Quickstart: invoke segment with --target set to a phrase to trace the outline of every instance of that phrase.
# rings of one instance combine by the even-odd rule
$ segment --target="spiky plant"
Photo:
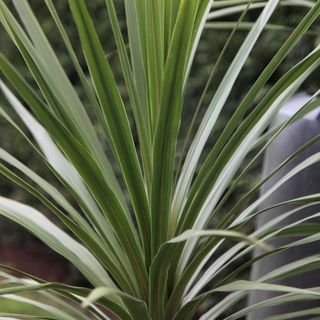
[[[235,280],[242,267],[227,276],[225,272],[229,265],[260,245],[269,253],[300,245],[302,241],[279,248],[270,248],[264,243],[290,226],[279,228],[275,221],[249,235],[241,233],[242,228],[254,219],[261,203],[281,185],[306,167],[320,160],[319,152],[292,170],[277,184],[259,198],[254,198],[256,191],[268,177],[256,184],[221,217],[221,209],[251,165],[284,128],[318,103],[316,95],[288,121],[265,133],[272,118],[283,103],[319,65],[320,51],[319,46],[281,77],[256,104],[257,96],[277,69],[320,15],[320,1],[290,0],[247,1],[237,0],[124,0],[128,46],[122,33],[113,0],[105,0],[134,122],[132,127],[128,119],[128,112],[84,0],[68,0],[78,33],[86,63],[87,74],[80,64],[52,0],[43,0],[52,16],[83,87],[87,109],[66,74],[26,0],[0,1],[0,21],[21,54],[34,80],[30,85],[4,55],[0,55],[1,88],[7,100],[24,124],[18,123],[3,107],[0,112],[34,150],[74,198],[76,206],[71,205],[58,189],[4,150],[0,149],[1,173],[38,198],[62,223],[57,226],[33,207],[0,197],[0,214],[23,226],[77,267],[83,275],[96,289],[74,287],[59,283],[50,283],[22,272],[20,279],[4,272],[0,293],[9,299],[25,302],[47,311],[46,319],[92,319],[155,320],[216,319],[246,296],[250,290],[275,290],[283,293],[276,303],[319,298],[320,292],[313,289],[300,289],[272,284],[273,278],[316,268],[320,257],[305,259],[276,270],[256,282]],[[227,22],[233,30],[210,76],[210,82],[225,50],[238,28],[248,28],[249,32],[212,97],[195,135],[191,140],[192,125],[181,153],[177,154],[177,139],[190,72],[201,36],[208,21],[235,12],[243,12],[237,22]],[[204,161],[200,160],[211,132],[215,130],[217,121],[235,83],[261,33],[266,29],[283,29],[268,23],[270,18],[279,5],[308,6],[304,17],[275,54],[241,101]],[[121,171],[122,188],[88,112],[94,115]],[[320,197],[316,194],[288,201],[303,206],[317,203]],[[201,315],[194,315],[207,299],[215,296],[217,302]],[[257,7],[261,9],[255,22],[243,22],[246,12]],[[238,319],[262,304],[239,310],[226,319]],[[3,314],[3,318],[36,319],[36,315]],[[24,296],[24,292],[38,292],[42,302]],[[305,237],[303,243],[317,241],[320,237],[316,232],[312,237]],[[290,157],[274,170],[270,176],[290,161]],[[223,245],[233,240],[233,247]],[[284,210],[281,218],[291,214]],[[219,214],[213,225],[209,222]],[[137,132],[137,142],[133,137],[133,132]],[[211,27],[219,27],[219,23],[213,23]],[[199,104],[203,101],[208,85]]]

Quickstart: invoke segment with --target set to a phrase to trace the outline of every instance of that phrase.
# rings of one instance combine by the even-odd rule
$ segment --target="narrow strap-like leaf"
[[[112,188],[124,205],[124,197],[113,172],[112,167],[104,153],[90,120],[77,94],[49,43],[33,13],[27,1],[13,1],[15,5],[27,31],[33,42],[31,42],[14,17],[1,1],[2,9],[17,46],[22,54],[40,88],[45,94],[46,98],[50,101],[49,105],[55,112],[62,122],[66,124],[71,131],[78,136],[79,140],[83,142],[94,156],[99,167],[102,173]]]
[[[117,17],[113,0],[106,0],[111,24],[114,34],[118,50],[123,73],[128,90],[128,92],[135,120],[139,138],[140,153],[142,159],[146,183],[149,188],[151,184],[151,165],[152,155],[151,132],[147,106],[143,98],[139,96],[138,90],[134,80],[133,74],[123,38],[121,32],[120,26]],[[132,45],[135,47],[136,43]],[[129,27],[132,27],[131,23]]]
[[[84,1],[76,1],[70,0],[69,2],[75,21],[77,25],[84,52],[100,103],[104,113],[106,122],[110,132],[112,141],[111,141],[122,170],[132,202],[139,227],[142,240],[146,255],[150,252],[150,218],[148,202],[143,178],[129,124],[124,105],[110,67],[106,59],[100,42],[95,30]]]
[[[92,291],[88,297],[83,301],[82,305],[85,307],[97,301],[101,298],[111,296],[119,296],[127,307],[131,315],[133,320],[150,320],[148,310],[146,304],[142,301],[131,296],[121,291],[112,288],[102,287],[98,287]]]
[[[199,188],[199,184],[203,179],[204,177],[208,176],[208,170],[219,155],[239,124],[239,122],[250,107],[255,97],[279,65],[294,47],[319,15],[320,11],[320,2],[318,1],[292,33],[275,55],[254,84],[250,89],[235,112],[232,116],[209,155],[200,170],[196,180],[192,187],[194,190],[189,191],[192,193]]]
[[[161,244],[167,240],[168,234],[168,225],[172,192],[174,161],[175,163],[175,152],[180,121],[184,89],[184,80],[191,42],[193,27],[197,6],[196,2],[190,1],[184,1],[181,5],[166,63],[165,71],[163,81],[161,108],[154,141],[153,166],[153,178],[151,203],[152,217],[152,244],[153,254],[155,254]]]
[[[192,180],[195,171],[203,149],[215,123],[220,113],[243,66],[255,44],[263,29],[278,4],[279,0],[270,0],[264,10],[246,38],[220,84],[213,98],[212,99],[189,150],[177,184],[175,197],[178,199],[179,203],[178,207],[180,211],[184,204],[184,200],[189,190]]]
[[[84,275],[88,277],[92,283],[99,285],[100,284],[105,283],[109,286],[113,286],[113,282],[97,260],[95,258],[87,249],[74,240],[50,221],[43,215],[36,210],[28,206],[22,204],[15,201],[0,197],[0,214],[20,224],[38,236],[43,241],[47,243],[52,248],[74,263]]]
[[[150,314],[153,319],[163,319],[164,312],[164,307],[166,284],[170,263],[174,257],[174,254],[180,242],[184,242],[192,238],[206,237],[229,238],[256,244],[256,245],[269,249],[263,243],[255,239],[246,236],[246,235],[236,232],[224,230],[188,230],[186,232],[162,245],[152,264],[150,272]],[[174,315],[175,309],[180,301],[175,301],[175,304],[170,306],[165,315],[170,319]]]
[[[146,277],[140,249],[134,234],[134,230],[131,227],[119,200],[109,188],[92,158],[88,155],[67,130],[41,103],[24,81],[4,63],[3,68],[13,85],[17,86],[20,92],[32,108],[45,125],[49,133],[56,138],[58,145],[62,147],[77,170],[86,183],[104,213],[113,227],[116,234],[124,250],[130,249],[128,256],[132,263],[129,267],[138,270],[136,276],[140,277],[140,280]],[[102,224],[98,223],[95,226],[103,233],[107,231],[102,229]]]
[[[240,13],[245,9],[246,5],[245,4],[243,5],[238,5],[213,11],[213,12],[209,14],[208,18],[209,20],[223,17]],[[314,5],[314,1],[308,1],[302,0],[304,1],[281,1],[280,4],[282,6],[293,6],[310,8]],[[257,3],[254,3],[250,8],[250,10],[258,9],[263,8],[266,6],[267,2],[261,2]]]
[[[76,169],[71,164],[64,156],[49,135],[43,126],[37,122],[37,121],[15,97],[5,85],[0,81],[0,86],[12,106],[23,121],[27,126],[34,137],[47,160],[62,180],[66,182],[67,186],[71,187],[80,200],[80,205],[84,204],[84,212],[96,229],[98,229],[102,236],[106,239],[107,243],[110,243],[110,248],[117,250],[116,256],[121,256],[121,249],[119,246],[111,228],[105,220],[94,200],[88,191]],[[10,64],[4,64],[7,74],[13,76],[13,68],[10,73]],[[28,102],[32,102],[34,108],[37,100],[28,100]],[[18,85],[19,81],[16,79],[14,84]],[[28,91],[32,95],[32,91]],[[77,221],[81,221],[81,219],[77,219]],[[46,107],[42,106],[43,110]],[[21,85],[20,88],[22,90]]]

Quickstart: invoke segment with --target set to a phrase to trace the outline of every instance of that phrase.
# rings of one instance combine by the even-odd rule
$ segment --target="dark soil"
[[[20,245],[4,243],[4,241],[0,241],[0,263],[15,268],[51,282],[51,281],[67,283],[72,283],[74,279],[73,271],[70,265],[66,260],[46,246],[38,241],[30,239],[24,241],[24,243]]]

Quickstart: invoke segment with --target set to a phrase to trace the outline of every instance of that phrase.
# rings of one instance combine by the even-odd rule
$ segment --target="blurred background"
[[[62,258],[38,241],[31,235],[15,224],[0,218],[0,264],[6,264],[36,275],[47,280],[64,282],[81,285],[86,285],[78,272],[74,269]],[[219,133],[247,91],[296,25],[307,12],[307,8],[287,7],[279,7],[269,23],[286,27],[273,30],[264,31],[248,60],[236,84],[219,120],[217,129],[213,132],[203,157],[214,143]],[[224,29],[206,28],[200,43],[192,71],[186,98],[177,153],[181,152],[183,141],[195,110],[212,68],[219,56],[232,29]],[[1,133],[0,138],[0,146],[8,151],[43,177],[56,185],[72,203],[70,195],[64,190],[55,178],[43,164],[40,158],[24,143],[23,139],[4,119],[0,118]],[[108,59],[115,73],[122,95],[127,100],[126,91],[120,69],[119,63],[110,25],[108,19],[104,0],[87,1],[87,3],[104,47]],[[43,0],[34,0],[29,1],[53,47],[73,84],[77,87],[80,97],[84,97],[77,75],[71,63],[59,34]],[[314,48],[320,42],[319,23],[313,26],[312,31],[307,34],[280,67],[257,97],[257,103],[274,82],[298,61]],[[228,47],[216,72],[197,119],[195,129],[203,115],[214,92],[246,35],[248,30],[242,29],[237,31],[231,43]],[[66,1],[55,1],[56,7],[65,26],[80,62],[84,66],[84,60],[74,24]],[[29,194],[17,187],[4,177],[0,176],[0,194],[34,206],[43,212],[47,212],[45,208]],[[28,80],[33,83],[19,53],[6,34],[0,26],[0,51],[23,72]],[[236,193],[232,194],[223,211],[228,210],[260,176],[260,162],[258,161],[249,174],[240,183]],[[32,310],[22,304],[12,303],[0,297],[0,310],[4,312],[13,310],[23,313],[29,314]],[[320,74],[315,73],[303,86],[301,90],[313,92],[319,88]],[[123,2],[118,0],[116,3],[124,34],[126,30]],[[260,10],[252,10],[247,15],[244,21],[254,21]],[[221,21],[236,21],[240,14],[235,14],[231,16],[221,18]],[[6,106],[7,102],[0,96],[0,104]],[[107,143],[105,143],[106,152],[110,153]],[[92,110],[87,105],[89,115]],[[97,131],[100,132],[100,127],[96,126]],[[129,116],[131,111],[128,107]]]

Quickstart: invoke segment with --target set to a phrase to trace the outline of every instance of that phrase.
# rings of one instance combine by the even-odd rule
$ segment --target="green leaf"
[[[39,284],[39,283],[34,282],[31,284],[27,282],[20,280],[18,284],[16,281],[10,282],[5,287],[0,289],[0,295],[17,294],[31,292],[39,292],[45,294],[45,290],[49,290],[59,294],[67,298],[74,300],[77,302],[81,302],[85,300],[85,296],[89,294],[89,289],[87,289],[69,286],[58,283],[52,283],[48,282]],[[103,306],[113,314],[111,315],[116,315],[122,319],[127,320],[132,319],[125,310],[122,305],[110,299],[104,298],[103,301]],[[95,312],[96,309],[90,305],[90,311],[96,314],[100,314]],[[105,317],[101,318],[105,320]]]
[[[304,295],[318,297],[320,296],[320,292],[310,289],[301,289],[288,286],[279,285],[266,283],[262,282],[246,281],[236,281],[234,282],[220,287],[211,291],[220,292],[234,292],[239,294],[243,292],[256,290],[261,291],[268,291],[288,293],[302,294]],[[215,319],[218,315],[217,308],[215,306],[199,318],[202,320],[211,320]],[[226,302],[224,306],[227,306]]]
[[[259,136],[269,123],[279,108],[279,103],[293,87],[303,79],[319,66],[320,56],[320,50],[317,49],[300,63],[289,71],[286,75],[281,78],[260,103],[254,111],[252,115],[246,119],[249,123],[243,124],[239,131],[243,130],[247,132],[247,135],[241,139],[238,135],[233,136],[235,141],[231,140],[227,147],[224,151],[229,162],[225,163],[224,152],[219,155],[221,163],[217,161],[214,165],[215,171],[211,171],[218,180],[212,181],[209,180],[210,174],[207,172],[206,182],[203,181],[201,192],[197,192],[197,199],[194,199],[192,206],[189,209],[188,215],[185,216],[185,221],[188,221],[188,216],[192,219],[193,227],[198,229],[204,227],[208,221],[209,217],[232,178],[237,172],[239,163],[243,161],[245,157],[251,149],[252,142]],[[185,266],[191,253],[195,243],[190,242],[187,246],[182,256],[181,263],[181,269]],[[189,222],[185,223],[185,227],[190,227]],[[253,126],[252,130],[249,130],[248,126]],[[210,190],[209,194],[205,197],[206,192]],[[201,203],[201,210],[197,206]],[[240,219],[242,214],[235,219]],[[235,152],[229,151],[235,148]],[[193,223],[193,217],[196,219]],[[208,183],[212,188],[205,183]],[[229,226],[234,226],[234,223]]]
[[[12,294],[6,294],[1,297],[4,298],[14,301],[20,302],[31,305],[34,307],[38,308],[38,309],[46,311],[46,313],[51,315],[54,317],[52,318],[43,317],[42,319],[55,319],[64,320],[62,319],[71,320],[75,320],[77,319],[73,316],[61,310],[56,307],[49,304],[37,301],[34,299],[24,297]],[[82,316],[84,317],[81,318],[87,320],[90,318]],[[28,318],[29,317],[30,320],[30,316],[25,317],[28,319]],[[37,319],[37,317],[34,318]],[[26,318],[21,318],[24,319]]]
[[[151,154],[152,150],[151,141],[151,131],[147,105],[144,100],[144,96],[139,96],[139,92],[134,80],[134,77],[126,50],[126,47],[121,32],[120,26],[117,17],[113,0],[106,0],[110,19],[118,50],[123,73],[126,83],[134,115],[139,138],[140,151],[143,163],[146,183],[150,188],[151,180]],[[131,23],[129,27],[133,27]],[[139,26],[135,26],[136,29]],[[131,9],[135,10],[131,7]]]
[[[97,301],[101,298],[107,296],[119,296],[127,307],[131,315],[133,320],[146,319],[150,319],[147,308],[146,304],[142,301],[120,291],[112,288],[100,287],[93,290],[87,298],[83,301],[82,306],[86,307],[93,303]]]
[[[38,211],[28,206],[15,201],[0,197],[0,214],[12,220],[26,228],[33,233],[53,249],[71,261],[93,284],[98,285],[105,284],[112,287],[113,286],[113,282],[97,260],[88,250],[73,239],[55,225]]]
[[[162,319],[164,315],[166,282],[171,261],[172,261],[179,244],[193,238],[206,237],[225,238],[229,239],[229,238],[247,242],[261,247],[267,250],[271,249],[263,243],[238,232],[223,230],[188,230],[179,236],[174,238],[162,245],[151,266],[150,275],[150,295],[149,299],[150,303],[150,314],[153,319]],[[166,316],[170,318],[174,315],[175,310],[170,307],[177,308],[179,301],[176,301],[174,306],[170,305]]]
[[[232,6],[225,8],[217,10],[215,10],[209,14],[208,18],[209,20],[223,17],[240,13],[246,8],[246,7],[245,3],[244,5],[240,5]],[[295,1],[280,1],[279,5],[282,6],[286,6],[291,7],[289,6],[312,8],[314,4],[314,2],[312,1],[302,0],[299,0]],[[251,7],[250,5],[250,10],[259,9],[264,8],[267,4],[269,2],[257,2],[259,3],[254,3]]]
[[[226,320],[233,320],[238,319],[246,315],[252,311],[255,310],[262,308],[268,307],[277,306],[284,304],[293,303],[303,301],[313,300],[318,299],[313,296],[304,294],[288,293],[290,294],[285,294],[254,304],[248,307],[242,309],[241,311],[237,312],[226,318]],[[317,288],[312,288],[312,290],[320,290]]]
[[[219,30],[226,30],[233,29],[235,26],[237,22],[226,22],[222,21],[224,22],[217,22],[207,23],[206,25],[206,29]],[[278,24],[268,24],[264,27],[266,31],[277,31],[286,33],[290,33],[294,31],[294,28],[290,26]],[[249,30],[252,28],[253,24],[252,22],[243,22],[238,26],[238,30],[244,31]],[[317,35],[317,31],[311,30],[306,32],[307,35],[311,35],[315,36]]]
[[[192,194],[199,189],[199,182],[201,183],[207,177],[207,179],[213,181],[212,177],[208,172],[224,148],[226,144],[233,145],[235,142],[228,142],[239,125],[239,123],[251,106],[255,97],[279,65],[297,43],[302,36],[308,29],[319,15],[320,11],[320,4],[317,2],[286,41],[275,55],[254,84],[250,89],[229,121],[225,129],[224,129],[217,142],[211,151],[200,171],[190,193],[192,199]],[[242,127],[246,129],[249,123],[252,127],[254,125],[253,118],[246,119],[246,120]],[[234,136],[234,140],[241,141],[238,136]]]
[[[118,243],[111,228],[103,216],[92,197],[83,183],[81,178],[75,169],[64,156],[53,141],[43,126],[36,121],[33,117],[15,97],[5,85],[0,80],[0,86],[12,106],[26,125],[33,135],[39,146],[43,152],[47,160],[52,167],[58,174],[75,192],[81,200],[85,208],[85,213],[96,228],[103,232],[107,241],[108,249],[116,251],[116,256],[120,256],[123,261],[125,258],[121,248]],[[66,201],[63,200],[63,206],[77,222],[81,222],[82,218],[68,205],[66,209]],[[39,177],[35,179],[41,183],[42,187],[46,185],[46,192],[50,191],[51,196],[53,195],[56,201],[58,194]],[[24,173],[27,173],[34,180],[36,176],[31,170],[23,169]],[[10,156],[10,161],[11,165],[22,166],[11,158]],[[59,203],[61,206],[61,195],[60,197]]]
[[[63,122],[87,145],[90,151],[94,154],[100,169],[108,183],[109,183],[122,201],[124,202],[121,190],[113,172],[112,167],[105,155],[98,140],[92,124],[81,102],[50,45],[29,6],[26,1],[13,1],[28,33],[34,43],[31,42],[21,27],[1,1],[2,12],[11,31],[12,37],[24,58],[34,77],[48,101],[50,107]]]
[[[179,127],[180,123],[184,89],[184,80],[186,73],[186,67],[189,56],[189,49],[192,44],[191,39],[197,6],[196,2],[182,1],[174,31],[173,36],[166,63],[163,80],[161,107],[154,140],[153,165],[153,178],[151,204],[152,228],[152,248],[155,255],[160,245],[168,239],[168,226],[172,193],[173,175],[175,156],[175,152]]]
[[[169,53],[164,51],[165,46],[164,41],[165,41],[164,26],[164,13],[165,15],[164,1],[158,0],[154,0],[152,1],[140,1],[141,5],[145,6],[144,12],[145,14],[145,28],[144,32],[145,38],[146,58],[146,62],[147,89],[151,127],[152,138],[153,137],[157,127],[158,119],[160,115],[162,95],[162,85],[164,74],[164,69],[166,58]]]
[[[109,185],[106,185],[103,176],[101,176],[100,171],[92,157],[88,154],[60,122],[48,111],[30,88],[8,63],[4,60],[2,66],[4,71],[8,77],[17,88],[45,125],[48,132],[56,138],[58,144],[68,156],[68,157],[87,185],[105,215],[114,229],[123,248],[133,247],[130,253],[132,264],[123,264],[127,268],[144,268],[141,256],[140,261],[140,267],[136,260],[141,254],[135,235],[135,229],[130,226],[130,217],[128,221],[125,209],[122,207],[118,197],[109,189]],[[102,227],[107,223],[100,219],[101,223],[94,220],[96,228],[105,236],[107,241],[112,234],[108,235],[108,228]],[[141,278],[144,275],[139,271],[135,273]],[[134,279],[133,273],[131,273],[132,278]],[[93,215],[90,217],[96,219]]]
[[[106,59],[100,42],[95,30],[84,1],[74,1],[70,0],[69,2],[73,16],[77,26],[84,53],[92,78],[105,118],[112,139],[111,143],[116,153],[117,158],[120,164],[132,202],[138,223],[146,257],[150,257],[150,219],[148,203],[144,182],[129,124],[124,105],[110,67]],[[143,262],[140,258],[139,263],[141,270]]]
[[[185,162],[180,174],[175,193],[175,208],[179,213],[181,212],[192,181],[193,176],[195,171],[203,149],[213,127],[224,105],[239,74],[250,53],[262,31],[276,7],[279,1],[274,1],[270,0],[264,10],[246,38],[225,75],[210,103],[188,152]]]

